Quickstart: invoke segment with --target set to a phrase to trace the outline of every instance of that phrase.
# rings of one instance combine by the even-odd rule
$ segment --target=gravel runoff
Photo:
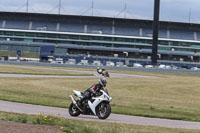
[[[52,114],[69,119],[83,120],[88,121],[106,122],[113,123],[122,123],[139,125],[150,126],[155,126],[171,128],[175,128],[194,129],[200,129],[200,122],[192,122],[177,120],[162,119],[156,118],[149,118],[136,116],[132,116],[115,114],[112,113],[106,120],[101,120],[96,117],[98,116],[93,116],[81,115],[78,117],[71,117],[68,112],[68,109],[55,107],[51,107],[38,105],[27,104],[4,101],[1,101],[0,99],[0,111],[9,112],[19,113],[24,114],[39,115],[40,113],[44,113],[45,115]]]

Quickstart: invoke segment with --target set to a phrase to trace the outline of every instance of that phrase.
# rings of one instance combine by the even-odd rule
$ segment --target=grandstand
[[[98,60],[105,65],[106,61],[121,62],[127,65],[131,65],[135,62],[146,63],[146,64],[150,63],[152,43],[152,29],[153,21],[149,20],[128,19],[103,17],[88,16],[68,15],[44,14],[36,13],[4,12],[0,12],[0,56],[9,57],[16,57],[19,50],[21,53],[20,57],[40,58],[41,61],[46,61],[50,58],[63,58],[64,62],[68,61],[68,59],[76,59],[76,62],[80,62],[83,59],[87,59],[91,63],[96,60]],[[166,22],[162,21],[160,24],[159,36],[158,53],[159,60],[157,61],[165,64],[198,66],[200,61],[200,31],[199,24],[174,22]]]

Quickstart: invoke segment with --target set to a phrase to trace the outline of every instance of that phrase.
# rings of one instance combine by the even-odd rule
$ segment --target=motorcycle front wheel
[[[69,114],[72,116],[76,117],[80,115],[81,114],[80,110],[76,107],[76,104],[75,106],[72,102],[69,107]]]
[[[109,118],[109,116],[111,113],[111,107],[109,103],[101,103],[97,108],[96,113],[99,119],[106,119],[108,116]]]

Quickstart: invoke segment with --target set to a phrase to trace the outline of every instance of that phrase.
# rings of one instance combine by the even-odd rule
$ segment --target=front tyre
[[[111,113],[111,107],[109,103],[101,103],[97,108],[96,113],[99,119],[106,119],[108,116],[109,118],[109,116]]]
[[[76,104],[75,106],[72,102],[69,107],[69,114],[74,117],[76,117],[80,115],[81,114],[80,110],[76,107]]]

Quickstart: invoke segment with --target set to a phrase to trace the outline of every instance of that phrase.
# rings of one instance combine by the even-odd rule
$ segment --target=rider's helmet
[[[106,87],[107,82],[106,78],[100,78],[99,80],[99,84],[104,87]]]
[[[102,69],[99,68],[101,67],[97,67],[97,72],[100,74],[102,74]]]

